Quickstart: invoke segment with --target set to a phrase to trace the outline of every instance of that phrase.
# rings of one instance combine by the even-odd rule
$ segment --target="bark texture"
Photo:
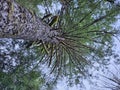
[[[16,2],[14,1],[16,0],[0,0],[0,38],[8,38],[23,39],[35,41],[37,40],[41,40],[45,42],[57,43],[59,42],[58,38],[60,39],[59,35],[61,34],[55,30],[52,30],[52,29],[49,25],[45,23],[38,17],[36,15],[25,8],[21,6]]]

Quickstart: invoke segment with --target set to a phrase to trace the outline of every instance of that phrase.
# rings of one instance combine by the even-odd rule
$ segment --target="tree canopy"
[[[113,37],[117,37],[119,32],[114,28],[113,29],[111,24],[116,20],[116,17],[119,13],[119,4],[114,1],[106,0],[17,0],[15,1],[23,11],[25,10],[26,15],[30,13],[34,22],[32,25],[31,22],[26,23],[26,26],[28,23],[28,27],[24,27],[25,34],[26,36],[18,39],[18,34],[15,34],[14,39],[13,36],[9,38],[7,33],[3,38],[1,34],[2,28],[0,28],[0,38],[1,36],[0,43],[0,89],[8,89],[6,90],[13,89],[18,90],[21,88],[24,90],[32,89],[35,90],[43,89],[44,90],[48,88],[52,90],[56,84],[58,79],[60,79],[67,76],[69,85],[76,84],[76,85],[81,83],[82,78],[86,77],[90,75],[89,68],[97,68],[94,63],[96,63],[101,67],[108,64],[109,58],[110,56],[114,55],[112,48],[114,42]],[[44,26],[43,33],[38,36],[39,34],[34,31],[30,26],[39,28]],[[30,33],[27,34],[29,27],[34,34],[29,35]],[[2,6],[5,6],[0,1],[0,10],[3,11]],[[9,12],[15,11],[11,9],[16,6],[11,4],[11,7]],[[20,31],[21,27],[23,28],[22,24],[20,22],[20,26],[16,30]],[[1,11],[0,23],[3,19],[2,16],[2,12]],[[28,38],[26,39],[27,35],[33,39]],[[38,40],[36,37],[40,37],[40,40]],[[8,1],[12,2],[15,0],[9,0]],[[7,1],[7,0],[3,1],[3,2]],[[54,17],[57,16],[57,18]],[[42,33],[42,28],[41,31]]]

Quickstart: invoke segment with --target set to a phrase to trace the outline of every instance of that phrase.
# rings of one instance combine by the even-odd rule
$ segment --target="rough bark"
[[[9,38],[22,39],[33,40],[31,41],[41,40],[45,42],[59,43],[57,42],[59,42],[58,38],[60,39],[59,35],[61,34],[55,30],[52,30],[52,29],[48,24],[44,23],[41,19],[31,12],[25,8],[21,6],[16,2],[13,0],[0,0],[0,38]]]

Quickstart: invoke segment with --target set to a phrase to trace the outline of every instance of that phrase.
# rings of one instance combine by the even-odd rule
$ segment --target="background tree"
[[[25,88],[25,90],[29,88],[38,89],[41,85],[45,88],[46,86],[54,88],[48,84],[53,83],[55,84],[60,77],[65,76],[67,77],[70,85],[74,84],[72,83],[79,84],[81,79],[84,75],[84,77],[89,76],[88,68],[94,67],[94,63],[98,63],[100,65],[106,65],[109,60],[107,57],[113,54],[112,51],[113,41],[112,36],[117,36],[117,30],[114,30],[111,25],[115,20],[115,16],[119,13],[119,6],[113,3],[103,0],[91,0],[93,1],[87,0],[82,1],[76,0],[77,1],[71,0],[48,0],[50,1],[42,0],[35,0],[37,1],[29,0],[16,0],[21,5],[19,6],[26,14],[26,18],[29,13],[32,18],[33,22],[32,23],[32,27],[36,27],[34,28],[30,27],[31,22],[27,21],[27,19],[23,19],[26,23],[24,24],[29,27],[24,27],[22,23],[18,24],[20,27],[16,29],[11,29],[11,33],[8,29],[5,29],[0,28],[1,32],[7,30],[9,33],[0,32],[0,38],[13,38],[11,39],[1,39],[1,50],[0,54],[1,62],[0,61],[1,67],[1,75],[0,73],[1,79],[1,83],[2,89],[7,88],[7,89],[11,88]],[[54,16],[59,16],[58,22],[51,26],[49,25],[52,20]],[[15,8],[14,3],[10,3],[14,0],[10,0],[9,4],[10,6],[9,12],[14,12]],[[52,14],[52,16],[41,20],[41,18],[48,14]],[[36,28],[44,27],[44,29],[37,30],[38,33],[34,32]],[[42,68],[46,66],[47,64],[50,70],[48,70],[49,72]],[[2,82],[8,77],[12,83],[8,82]],[[19,28],[23,28],[26,33],[22,34]],[[20,37],[18,33],[13,33],[14,30],[21,33],[20,35],[24,37]],[[34,77],[30,79],[33,81],[29,83],[28,77]],[[44,11],[40,11],[38,7],[44,8]],[[2,0],[0,4],[3,6],[3,2],[7,2]],[[50,78],[46,75],[52,73]],[[12,73],[16,79],[15,81],[12,77]],[[60,5],[57,9],[55,5]],[[1,6],[0,11],[4,11]],[[16,38],[22,39],[24,40],[16,40]],[[1,16],[0,23],[3,19]],[[21,80],[22,75],[25,77]],[[8,23],[6,27],[10,27]],[[19,86],[17,86],[17,82],[19,82]],[[33,46],[29,46],[30,43]],[[46,83],[43,86],[42,83]],[[11,16],[7,18],[11,18]],[[42,34],[40,33],[45,32]]]

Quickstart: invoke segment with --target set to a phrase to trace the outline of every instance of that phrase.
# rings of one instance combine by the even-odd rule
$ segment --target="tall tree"
[[[2,64],[1,71],[4,72],[14,72],[10,70],[8,66],[21,67],[25,74],[27,78],[28,77],[26,73],[32,70],[39,71],[40,66],[43,62],[49,66],[51,70],[50,73],[54,72],[56,77],[53,81],[57,80],[58,76],[63,75],[67,76],[70,80],[72,80],[77,83],[80,83],[79,78],[83,75],[87,75],[88,71],[88,67],[92,66],[94,62],[105,64],[109,60],[105,58],[112,54],[111,48],[112,46],[112,36],[116,36],[116,30],[113,30],[110,25],[115,19],[115,16],[120,12],[116,10],[120,7],[118,5],[112,6],[113,3],[103,0],[92,0],[94,1],[86,0],[82,1],[76,0],[49,0],[49,2],[44,0],[39,0],[35,1],[29,0],[17,0],[18,2],[14,0],[1,0],[0,5],[0,38],[11,38],[16,41],[15,39],[22,39],[26,41],[26,43],[18,40],[21,49],[20,52],[16,51],[13,53],[1,52],[1,66]],[[16,59],[17,61],[15,65],[7,63],[3,61],[6,57],[6,53],[12,56],[15,52],[19,52],[16,53],[21,55],[16,57],[18,58],[10,59],[15,63],[13,60]],[[37,7],[37,3],[39,3],[45,8],[43,13],[37,10],[39,9],[34,9]],[[40,18],[41,13],[45,16],[52,13],[52,16],[45,18]],[[22,47],[21,43],[22,44],[26,44],[27,43],[27,47]],[[73,80],[71,76],[77,75],[77,77]],[[59,5],[59,9],[55,9],[55,5]],[[14,68],[17,73],[18,68]],[[56,15],[58,18],[54,18]],[[49,10],[52,8],[54,10]],[[4,40],[1,42],[6,42]],[[28,47],[31,46],[33,47]],[[8,61],[10,60],[5,60]]]

